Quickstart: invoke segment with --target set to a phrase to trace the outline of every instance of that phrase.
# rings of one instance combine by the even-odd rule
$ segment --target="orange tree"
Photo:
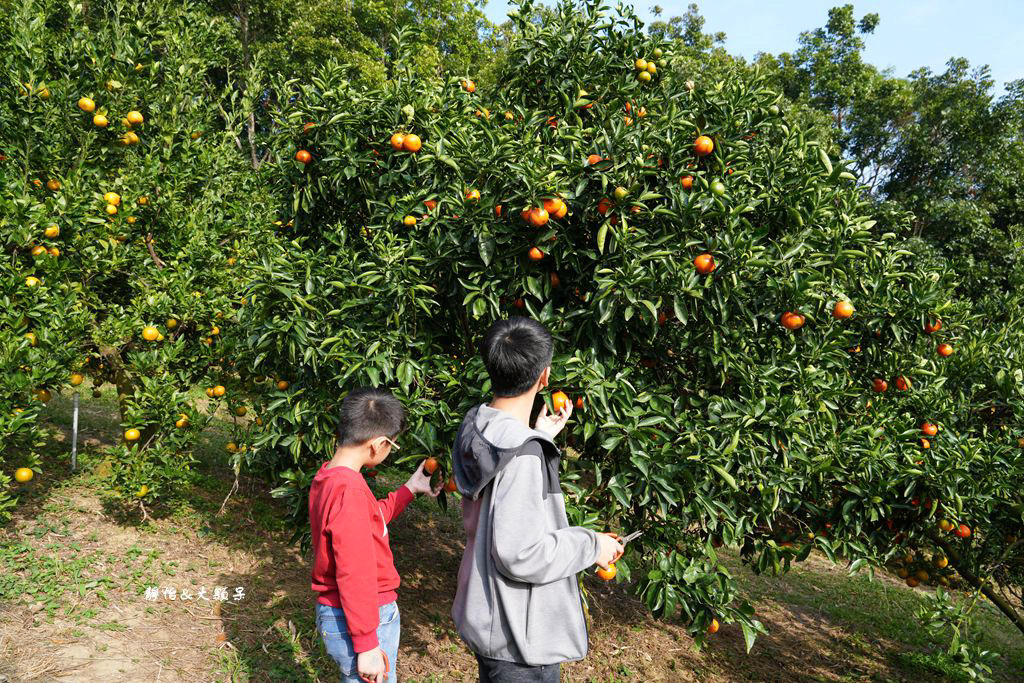
[[[956,568],[990,588],[1000,565],[1008,588],[1020,590],[1021,546],[1007,530],[1020,525],[1024,468],[1013,430],[1020,430],[1020,381],[997,369],[1021,342],[1018,313],[1002,311],[998,329],[952,298],[949,273],[924,271],[891,234],[875,235],[870,207],[841,163],[811,137],[754,70],[708,82],[679,64],[671,47],[644,36],[633,14],[610,15],[596,3],[564,4],[537,22],[531,3],[512,13],[517,29],[493,91],[476,90],[470,74],[439,83],[417,79],[400,48],[392,65],[395,80],[370,91],[347,83],[337,68],[325,67],[310,82],[276,81],[267,109],[274,120],[272,184],[288,193],[280,220],[290,227],[266,253],[230,347],[244,377],[266,382],[254,399],[266,421],[240,463],[286,479],[277,492],[293,501],[298,536],[303,535],[306,489],[321,459],[329,456],[336,408],[345,391],[362,383],[389,387],[407,404],[411,417],[410,441],[443,460],[462,412],[487,395],[488,380],[474,349],[484,329],[499,316],[532,315],[556,335],[555,383],[578,402],[562,477],[574,523],[645,532],[619,564],[619,573],[655,613],[682,616],[701,640],[715,620],[740,624],[749,646],[761,627],[715,550],[731,543],[754,571],[782,572],[815,549],[860,568],[907,560],[915,572],[941,552],[949,564],[914,580],[937,582]],[[973,528],[965,539],[937,531],[941,519]],[[938,426],[927,450],[919,439],[924,421]]]
[[[110,452],[110,489],[123,500],[144,503],[172,493],[189,471],[191,442],[206,419],[187,393],[196,384],[228,386],[218,397],[234,397],[230,368],[219,350],[221,333],[232,325],[250,261],[261,238],[273,229],[255,175],[236,151],[235,135],[245,112],[230,109],[231,82],[222,68],[233,29],[228,22],[211,20],[198,6],[186,3],[93,3],[69,6],[50,2],[5,3],[7,30],[0,37],[0,60],[5,80],[0,91],[0,148],[5,158],[0,167],[0,239],[4,245],[2,334],[4,473],[30,455],[32,411],[11,418],[12,407],[27,407],[30,390],[60,391],[87,375],[96,387],[109,381],[117,390],[125,441]],[[23,339],[34,332],[36,347]],[[26,434],[12,442],[12,431]]]

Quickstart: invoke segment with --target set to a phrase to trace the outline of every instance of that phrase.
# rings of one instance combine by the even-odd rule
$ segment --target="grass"
[[[128,672],[158,663],[164,680],[310,681],[337,679],[315,633],[308,581],[308,559],[288,545],[283,509],[264,492],[244,486],[232,498],[224,515],[217,514],[232,482],[224,446],[230,436],[231,416],[221,415],[199,440],[191,485],[167,505],[152,523],[143,524],[132,514],[112,516],[96,496],[104,481],[94,471],[103,459],[104,447],[120,437],[115,398],[110,390],[96,400],[84,391],[80,417],[80,468],[71,474],[69,466],[70,399],[56,396],[44,415],[54,426],[54,437],[44,455],[44,472],[25,491],[13,528],[0,537],[0,603],[9,606],[10,621],[0,616],[0,676],[29,679],[23,668],[61,650],[53,642],[79,644]],[[709,648],[697,654],[680,624],[654,622],[620,586],[593,585],[592,655],[584,662],[566,667],[566,676],[589,683],[624,683],[649,680],[968,681],[945,651],[947,643],[930,637],[914,617],[926,596],[885,578],[850,575],[817,556],[781,577],[753,575],[728,551],[722,556],[771,633],[746,656],[740,635],[726,626]],[[461,517],[456,504],[444,514],[431,500],[419,499],[391,530],[404,586],[400,598],[403,615],[402,673],[407,683],[442,683],[475,679],[475,664],[456,634],[448,612],[460,555]],[[981,647],[1003,653],[995,675],[1002,681],[1020,680],[1024,665],[1024,640],[991,605],[980,605],[977,618]],[[146,586],[196,587],[213,583],[247,588],[247,599],[211,611],[208,605],[142,601]],[[55,668],[35,680],[55,679],[61,669]],[[111,673],[90,669],[91,679],[100,680]],[[380,477],[377,485],[397,484]]]

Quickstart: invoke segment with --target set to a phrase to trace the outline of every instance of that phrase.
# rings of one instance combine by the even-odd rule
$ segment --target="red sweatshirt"
[[[404,485],[383,500],[376,500],[360,473],[343,466],[328,468],[325,462],[313,480],[309,498],[309,509],[314,557],[312,573],[312,589],[319,593],[318,603],[343,608],[355,652],[368,651],[378,646],[376,631],[379,625],[378,607],[396,600],[400,578],[395,568],[389,544],[387,523],[403,511],[415,496]]]

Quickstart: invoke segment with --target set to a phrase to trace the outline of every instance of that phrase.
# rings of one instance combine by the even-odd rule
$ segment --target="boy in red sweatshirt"
[[[430,479],[420,466],[404,485],[381,500],[375,499],[359,470],[363,467],[373,467],[384,461],[397,446],[395,439],[405,429],[405,413],[401,403],[386,391],[365,388],[351,391],[342,402],[334,458],[323,464],[313,480],[308,501],[314,556],[311,588],[317,592],[316,623],[328,653],[340,667],[341,681],[383,683],[398,681],[394,674],[401,627],[395,592],[400,583],[389,544],[387,524],[403,510],[419,492],[435,497],[441,489],[431,490]]]

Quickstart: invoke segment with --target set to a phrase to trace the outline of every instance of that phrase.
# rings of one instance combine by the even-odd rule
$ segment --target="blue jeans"
[[[362,683],[357,670],[357,657],[349,634],[346,620],[342,609],[324,605],[318,602],[316,606],[316,627],[323,640],[327,654],[339,665],[342,683]],[[379,623],[377,634],[380,647],[387,657],[391,667],[385,683],[396,683],[398,679],[396,673],[397,657],[400,635],[400,616],[396,601],[379,607]]]

